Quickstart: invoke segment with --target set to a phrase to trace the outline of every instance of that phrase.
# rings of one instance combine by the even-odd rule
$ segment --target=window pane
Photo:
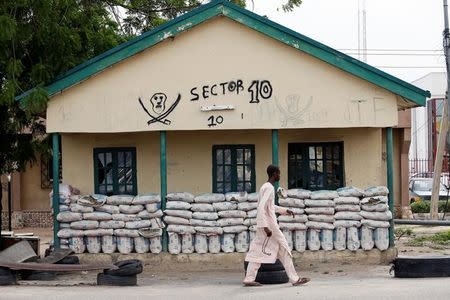
[[[216,180],[219,181],[223,181],[223,166],[218,166],[217,169]]]
[[[251,149],[246,149],[245,152],[245,163],[248,164],[252,164],[252,156]]]
[[[217,164],[223,164],[223,150],[221,149],[217,149],[216,152],[216,160]]]
[[[225,181],[227,182],[231,182],[231,166],[225,166]]]
[[[335,147],[334,145],[333,158],[335,159],[339,159],[340,157],[340,148],[337,144]]]
[[[252,183],[250,182],[246,182],[245,185],[245,190],[248,192],[252,192]]]
[[[310,172],[312,172],[316,170],[316,163],[314,160],[309,162]]]
[[[229,149],[225,149],[224,152],[225,164],[231,164],[231,150]]]
[[[125,152],[126,154],[126,162],[125,166],[128,167],[132,167],[132,153],[130,152]]]
[[[316,147],[316,153],[317,157],[315,158],[320,159],[324,158],[322,156],[322,147],[318,146],[320,147]]]
[[[245,170],[245,180],[247,181],[251,181],[251,176],[252,174],[251,169],[250,167],[246,167]]]
[[[327,146],[325,149],[326,155],[326,159],[332,159],[333,148],[331,146]]]
[[[217,183],[216,188],[217,188],[217,192],[219,193],[223,193],[224,192],[223,189],[223,183]]]
[[[106,186],[104,185],[100,185],[99,188],[99,193],[102,194],[106,194]]]
[[[107,185],[107,190],[106,194],[108,195],[112,195],[114,190],[113,189],[113,185]]]
[[[131,168],[130,168],[128,169],[127,170],[127,177],[126,175],[127,181],[126,179],[127,184],[132,184],[133,182],[133,173]]]
[[[311,146],[310,148],[309,146],[309,158],[311,159],[315,159],[315,147]]]
[[[316,164],[317,167],[316,168],[318,172],[323,173],[323,161],[317,161]]]
[[[119,194],[125,194],[125,187],[127,186],[123,185],[119,185]]]
[[[231,183],[226,183],[225,186],[225,190],[224,191],[225,193],[232,192],[231,185]]]
[[[244,191],[244,183],[242,182],[238,182],[237,187],[237,191],[239,192]]]
[[[124,152],[121,152],[121,151],[117,153],[118,157],[117,160],[118,158],[118,167],[124,167],[125,163],[124,165]]]
[[[236,152],[236,156],[237,164],[243,164],[244,162],[244,153],[243,149],[237,149]]]
[[[244,181],[244,167],[242,166],[237,166],[237,181]]]

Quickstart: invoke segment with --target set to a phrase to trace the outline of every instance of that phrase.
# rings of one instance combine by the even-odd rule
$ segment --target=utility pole
[[[450,55],[450,41],[447,0],[443,0],[444,18],[443,44],[446,61],[447,83],[447,90],[444,104],[443,105],[443,114],[441,122],[441,128],[439,134],[439,138],[437,151],[435,161],[433,177],[433,187],[432,192],[430,213],[431,215],[431,219],[436,220],[438,219],[438,206],[440,186],[440,179],[442,170],[443,158],[445,152],[446,140],[449,124],[449,120],[448,115],[450,111],[450,104],[448,94],[450,87],[449,75],[450,71],[450,63],[449,59]],[[450,149],[450,139],[447,139],[447,149]]]

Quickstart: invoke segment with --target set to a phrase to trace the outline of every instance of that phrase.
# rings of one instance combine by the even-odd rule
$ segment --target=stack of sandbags
[[[321,248],[324,250],[333,250],[333,240],[335,204],[333,199],[338,197],[338,193],[336,191],[326,190],[319,190],[311,193],[310,198],[305,200],[306,211],[308,218],[306,225],[308,229],[308,246],[309,250],[318,250]]]
[[[194,201],[194,195],[187,193],[171,193],[166,196],[167,201],[164,219],[164,222],[168,225],[167,230],[169,238],[169,253],[173,254],[186,253],[194,253],[194,240],[193,235],[195,232],[193,227],[191,224],[191,220],[193,216],[191,209],[192,204]]]
[[[236,252],[243,253],[249,251],[249,233],[248,228],[252,226],[256,226],[256,217],[257,201],[248,202],[248,193],[244,192],[238,192],[236,193],[227,193],[224,199],[228,202],[233,202],[237,203],[237,210],[229,210],[218,212],[220,219],[219,223],[223,226],[224,234],[230,235],[230,241],[232,236],[234,233],[234,244]],[[242,224],[239,220],[244,219]],[[254,201],[254,194],[252,197]],[[252,212],[250,215],[247,213]],[[225,236],[223,240],[226,240]],[[233,248],[231,245],[229,248]],[[232,222],[227,222],[231,220]],[[231,225],[227,226],[230,223]]]
[[[280,228],[285,236],[291,250],[294,249],[297,251],[302,252],[306,250],[306,224],[308,219],[305,213],[305,199],[309,198],[311,194],[310,191],[302,189],[292,189],[287,191],[287,198],[279,198],[279,205],[292,211],[295,215],[294,217],[285,215],[278,216],[278,219]]]
[[[222,229],[219,225],[217,221],[219,218],[215,206],[217,203],[221,203],[225,201],[225,197],[223,194],[209,193],[205,193],[195,197],[194,203],[192,209],[195,217],[192,221],[195,225],[194,227],[196,235],[195,236],[195,251],[202,254],[207,252],[214,253],[219,253],[221,248],[220,237],[223,233]]]
[[[389,192],[386,186],[377,186],[375,187],[370,187],[364,191],[365,197],[361,201],[361,210],[360,214],[362,218],[361,240],[362,246],[364,250],[370,250],[375,246],[380,250],[386,250],[389,246],[389,233],[390,221],[393,217],[388,205],[388,196]]]
[[[246,220],[249,219],[253,219],[255,220],[247,221],[243,221],[246,222],[255,223],[255,225],[252,225],[248,226],[249,236],[249,245],[253,239],[254,239],[256,235],[256,221],[257,213],[258,197],[258,193],[249,193],[247,197],[247,202],[254,203],[253,206],[256,206],[256,208],[247,211]]]
[[[335,207],[336,212],[334,216],[336,220],[334,223],[335,227],[335,233],[334,248],[337,250],[343,250],[348,249],[354,251],[360,248],[360,242],[358,233],[358,229],[361,225],[361,220],[362,218],[359,213],[361,209],[360,206],[360,199],[363,195],[364,191],[354,187],[345,187],[337,190],[339,197],[334,199]]]

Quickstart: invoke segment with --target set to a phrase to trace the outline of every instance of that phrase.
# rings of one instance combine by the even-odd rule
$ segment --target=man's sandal
[[[310,280],[310,278],[300,278],[294,283],[291,284],[294,286],[298,286],[303,285],[309,282]]]
[[[246,287],[258,287],[262,286],[262,284],[254,281],[255,282],[245,282],[242,284]]]

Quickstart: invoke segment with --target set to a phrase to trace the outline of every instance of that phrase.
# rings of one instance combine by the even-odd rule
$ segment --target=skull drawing
[[[150,101],[152,105],[152,109],[155,113],[159,115],[163,113],[165,110],[165,105],[167,98],[167,96],[163,93],[155,93],[152,97],[151,95]]]

